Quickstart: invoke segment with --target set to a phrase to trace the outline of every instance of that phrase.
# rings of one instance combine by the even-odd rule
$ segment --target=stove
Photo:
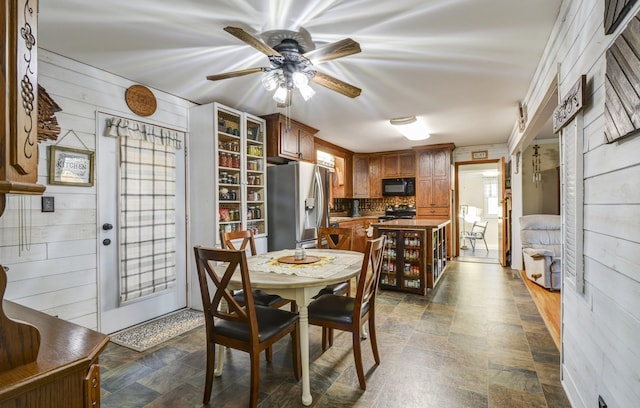
[[[394,206],[387,206],[385,210],[385,215],[378,218],[379,221],[383,221],[397,219],[414,219],[416,216],[416,211],[415,206],[403,205],[396,205]]]

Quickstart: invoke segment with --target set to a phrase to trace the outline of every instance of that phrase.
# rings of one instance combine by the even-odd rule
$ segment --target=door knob
[[[103,245],[107,246],[111,244],[111,240],[107,238],[103,240]]]
[[[109,230],[113,229],[113,225],[108,223],[106,223],[102,225],[102,229],[106,231]]]

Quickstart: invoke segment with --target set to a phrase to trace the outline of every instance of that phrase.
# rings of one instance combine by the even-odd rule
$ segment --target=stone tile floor
[[[360,390],[354,368],[350,333],[336,332],[334,346],[322,354],[319,327],[310,327],[311,387],[314,407],[467,407],[471,408],[490,407],[571,407],[560,384],[559,354],[519,274],[494,264],[451,262],[437,287],[425,297],[401,292],[380,291],[377,304],[377,330],[381,364],[375,367],[369,340],[364,340],[363,357],[368,390]],[[180,407],[202,407],[205,361],[205,338],[203,326],[145,352],[139,353],[111,343],[101,356],[102,407]],[[259,407],[301,407],[301,383],[294,380],[291,365],[290,340],[282,340],[274,348],[274,358],[271,363],[261,360]],[[247,407],[249,398],[249,366],[247,354],[233,350],[226,350],[223,376],[214,380],[211,407]]]

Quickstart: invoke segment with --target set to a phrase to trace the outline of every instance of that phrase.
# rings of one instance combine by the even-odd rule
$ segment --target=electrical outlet
[[[54,204],[54,197],[50,196],[45,197],[44,195],[42,198],[41,196],[42,208],[41,212],[53,212],[55,211]]]
[[[601,408],[607,408],[607,405],[603,399],[602,396],[599,395],[598,398],[598,407]]]

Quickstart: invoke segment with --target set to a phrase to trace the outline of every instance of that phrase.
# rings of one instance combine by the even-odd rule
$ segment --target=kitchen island
[[[370,216],[348,217],[336,217],[334,216],[330,217],[330,224],[343,228],[350,228],[352,231],[352,250],[364,253],[366,247],[367,235],[367,231],[372,223],[377,222],[379,215],[372,215]]]
[[[450,219],[395,219],[372,224],[375,238],[381,235],[386,235],[383,264],[380,280],[380,288],[405,291],[426,295],[428,289],[434,288],[445,270],[448,262],[448,230],[450,226]]]

